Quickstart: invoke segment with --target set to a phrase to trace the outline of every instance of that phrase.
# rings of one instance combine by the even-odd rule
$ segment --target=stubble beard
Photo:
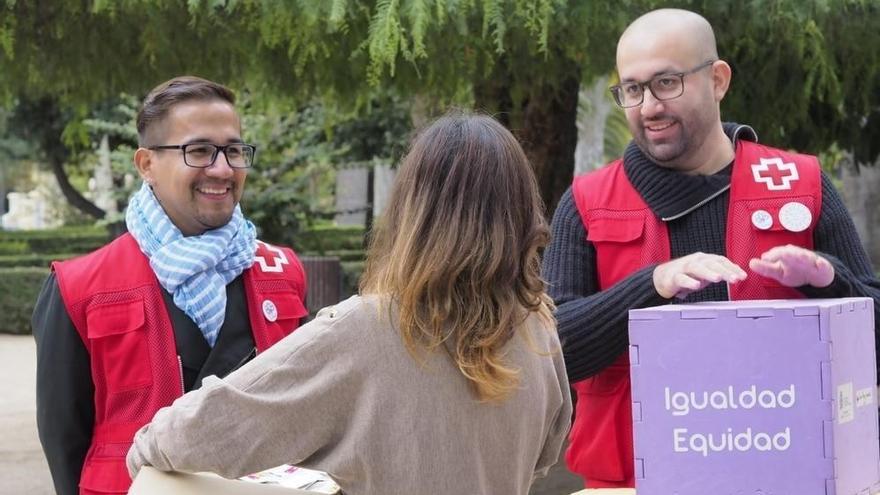
[[[685,153],[691,140],[683,124],[678,119],[674,119],[675,124],[679,125],[679,136],[673,141],[668,141],[657,143],[652,142],[646,136],[645,128],[641,124],[633,134],[636,144],[643,153],[654,162],[662,166],[670,168],[675,168],[677,159],[681,158]]]

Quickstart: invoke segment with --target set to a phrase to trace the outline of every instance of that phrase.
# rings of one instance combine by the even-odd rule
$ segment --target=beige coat
[[[178,399],[171,407],[160,410],[151,423],[138,432],[127,460],[132,475],[145,463],[163,470],[212,471],[230,479],[285,463],[327,471],[348,495],[371,494],[527,494],[534,477],[542,476],[555,463],[570,425],[571,405],[567,380],[556,331],[534,315],[506,347],[508,362],[520,368],[520,388],[502,404],[479,403],[464,377],[446,353],[429,354],[421,365],[408,354],[397,332],[380,316],[378,298],[354,296],[336,306],[322,310],[316,318],[224,380],[208,377],[201,388]],[[533,350],[557,350],[548,356]]]

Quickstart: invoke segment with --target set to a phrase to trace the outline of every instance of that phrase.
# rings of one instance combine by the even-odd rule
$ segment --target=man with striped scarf
[[[131,199],[126,212],[127,233],[97,251],[69,261],[55,263],[36,304],[32,325],[37,344],[37,418],[40,437],[58,494],[126,493],[131,482],[124,461],[135,431],[150,420],[155,412],[186,392],[199,387],[204,376],[228,374],[294,330],[305,315],[305,274],[293,250],[268,245],[256,239],[254,225],[243,217],[239,204],[248,169],[254,164],[255,147],[242,141],[240,119],[234,107],[235,96],[227,87],[199,78],[187,76],[173,79],[156,87],[146,98],[137,118],[139,145],[133,160],[144,183]]]

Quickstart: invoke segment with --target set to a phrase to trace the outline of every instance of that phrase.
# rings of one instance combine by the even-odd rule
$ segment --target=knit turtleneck
[[[665,220],[677,218],[704,204],[729,188],[732,162],[719,172],[712,175],[688,175],[667,167],[660,166],[648,158],[634,142],[630,142],[624,153],[624,170],[629,180],[654,213],[660,218]],[[730,123],[724,123],[725,134],[735,143],[737,139],[757,140],[754,130],[747,126]]]

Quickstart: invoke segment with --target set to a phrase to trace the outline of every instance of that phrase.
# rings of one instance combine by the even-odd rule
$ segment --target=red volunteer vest
[[[742,140],[738,142],[732,171],[726,235],[726,256],[749,273],[747,279],[730,287],[730,297],[734,300],[803,298],[799,292],[748,270],[748,262],[772,247],[789,244],[813,249],[813,233],[821,207],[821,173],[817,159],[813,156],[790,153]],[[587,233],[587,239],[596,248],[599,288],[604,290],[646,265],[668,261],[671,257],[667,226],[656,217],[626,177],[621,159],[597,171],[575,178],[572,189],[574,199]],[[566,457],[569,469],[585,478],[587,486],[593,488],[634,487],[632,416],[628,353],[623,353],[613,364],[598,374],[572,385],[577,393],[576,413]]]
[[[150,420],[155,413],[183,394],[183,377],[170,319],[158,281],[133,237],[125,234],[106,246],[88,255],[53,265],[66,309],[89,353],[95,390],[95,422],[92,442],[84,463],[80,481],[80,495],[126,493],[131,483],[125,463],[125,458],[136,431]],[[258,352],[262,352],[297,328],[300,318],[308,314],[305,305],[305,273],[293,250],[269,245],[258,241],[255,264],[242,273],[252,332]]]

